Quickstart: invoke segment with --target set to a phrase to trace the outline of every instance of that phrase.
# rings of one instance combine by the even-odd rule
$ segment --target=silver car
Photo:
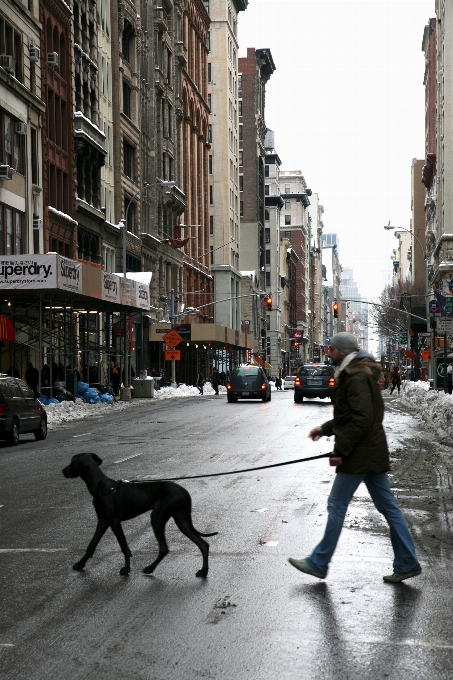
[[[296,376],[286,376],[284,379],[284,390],[290,389],[294,389],[295,379],[296,381]]]

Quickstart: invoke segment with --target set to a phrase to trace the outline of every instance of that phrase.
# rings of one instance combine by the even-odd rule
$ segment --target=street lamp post
[[[414,232],[409,229],[401,227],[397,228],[389,224],[384,226],[384,230],[389,230],[404,231],[409,233],[415,238],[419,245],[421,249],[423,256],[424,265],[425,293],[425,312],[426,316],[427,332],[429,329],[429,301],[430,293],[429,289],[428,270],[428,264],[426,252],[421,243],[419,239]],[[434,365],[433,361],[434,353],[433,351],[434,347],[432,345],[431,350],[431,378],[434,378],[434,372],[433,374]],[[430,343],[433,345],[433,342]]]
[[[145,190],[155,186],[164,186],[171,187],[176,185],[176,181],[159,181],[151,184],[146,184],[134,194],[127,204],[125,216],[122,220],[122,227],[123,231],[122,238],[122,257],[123,273],[124,283],[126,280],[126,266],[127,230],[129,209],[135,198]],[[124,380],[125,384],[121,396],[121,400],[130,400],[130,387],[128,357],[128,343],[127,320],[127,312],[124,310]]]

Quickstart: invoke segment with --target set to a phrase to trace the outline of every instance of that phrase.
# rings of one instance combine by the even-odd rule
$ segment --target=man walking
[[[330,465],[336,466],[336,475],[328,500],[328,519],[323,539],[306,559],[289,559],[290,564],[302,572],[321,579],[325,578],[341,532],[349,503],[361,482],[365,483],[376,508],[385,518],[390,528],[390,536],[394,553],[393,573],[383,577],[385,582],[396,583],[421,574],[421,569],[407,525],[394,497],[386,474],[389,470],[389,455],[386,437],[383,427],[384,406],[378,382],[381,368],[374,358],[358,348],[357,338],[350,333],[340,332],[332,337],[329,349],[331,361],[336,367],[335,375],[337,384],[333,394],[334,418],[313,430],[308,435],[314,441],[323,436],[335,436],[334,450],[330,457]]]

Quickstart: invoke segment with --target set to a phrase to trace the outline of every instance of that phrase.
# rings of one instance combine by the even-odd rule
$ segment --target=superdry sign
[[[102,272],[102,299],[108,301],[115,303],[119,303],[120,298],[119,283],[119,277],[113,274]]]
[[[82,293],[82,268],[81,263],[59,256],[58,261],[58,288],[78,293]]]
[[[57,254],[50,254],[48,255],[26,255],[4,256],[0,257],[0,289],[30,289],[57,288]]]

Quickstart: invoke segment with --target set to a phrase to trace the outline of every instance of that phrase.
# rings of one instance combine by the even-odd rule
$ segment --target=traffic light
[[[333,307],[333,312],[334,318],[338,318],[338,310],[339,308],[338,303],[334,302]]]
[[[294,342],[294,348],[297,353],[299,348],[299,344],[298,342]]]
[[[272,305],[273,301],[271,296],[267,296],[266,298],[266,302],[268,311],[272,311]]]

